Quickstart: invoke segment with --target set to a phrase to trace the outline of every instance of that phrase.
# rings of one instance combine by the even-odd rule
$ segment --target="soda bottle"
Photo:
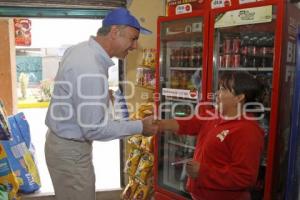
[[[262,63],[261,58],[260,52],[261,46],[261,37],[260,39],[258,35],[257,35],[253,37],[254,43],[253,49],[253,53],[252,55],[253,57],[252,62],[253,62],[252,66],[255,68],[261,67],[261,61]]]
[[[248,66],[249,67],[255,67],[253,68],[257,67],[257,49],[256,42],[258,39],[259,38],[255,35],[253,35],[250,39],[249,41],[248,52],[250,58],[250,62]]]
[[[174,49],[173,48],[170,56],[170,67],[175,67],[176,65],[176,50]]]
[[[249,62],[248,55],[248,49],[249,37],[248,35],[244,35],[242,38],[241,43],[241,66],[243,67],[247,67]]]
[[[200,43],[199,47],[198,56],[198,63],[199,63],[198,67],[201,66],[202,66],[202,57],[203,51],[203,47]]]
[[[189,64],[189,57],[188,53],[189,55],[188,49],[189,48],[185,47],[183,49],[183,60],[182,67],[190,67],[188,66]]]
[[[176,49],[175,52],[176,52],[175,55],[175,60],[176,60],[174,68],[175,67],[180,67],[181,62],[180,58],[181,59],[180,53],[180,49]]]
[[[198,57],[197,59],[199,52],[198,54],[198,49],[195,45],[193,48],[193,67],[198,67],[199,66],[198,63]]]
[[[261,46],[260,52],[261,56],[261,67],[266,68],[264,67],[268,67],[267,49],[268,48],[267,45],[267,37],[265,34],[262,38],[261,36],[260,42]]]
[[[189,67],[194,67],[193,62],[194,58],[193,49],[191,46],[189,49]]]
[[[185,55],[184,49],[182,46],[179,50],[179,60],[178,67],[184,67],[184,53]]]
[[[267,55],[268,63],[267,61],[268,67],[273,67],[273,62],[274,46],[274,37],[272,34],[267,40]]]

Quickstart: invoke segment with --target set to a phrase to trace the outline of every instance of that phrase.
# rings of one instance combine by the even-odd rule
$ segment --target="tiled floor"
[[[119,151],[120,153],[119,144],[119,140],[115,140],[107,142],[94,142],[93,149],[94,164],[96,175],[96,188],[99,190],[104,190],[120,188],[120,166]],[[23,109],[19,111],[24,113],[30,126],[31,134],[31,138],[32,142],[36,149],[35,154],[38,170],[39,170],[42,184],[42,186],[39,192],[45,193],[46,192],[53,192],[52,184],[48,172],[45,161],[44,150],[45,136],[47,128],[45,125],[44,121],[47,109],[43,108],[34,108],[30,109]]]

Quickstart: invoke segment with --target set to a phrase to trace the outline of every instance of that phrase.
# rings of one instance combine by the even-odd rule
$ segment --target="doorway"
[[[42,187],[39,192],[46,193],[53,193],[53,188],[46,165],[44,154],[45,135],[47,128],[44,122],[49,99],[42,96],[41,85],[47,81],[52,84],[58,69],[60,60],[65,50],[72,45],[89,39],[90,35],[95,35],[102,23],[100,19],[85,19],[63,18],[28,18],[31,22],[31,46],[16,46],[16,57],[18,88],[18,103],[19,107],[18,112],[24,112],[30,126],[32,143],[35,147],[35,158],[37,162],[37,166],[40,174]],[[94,156],[93,154],[96,179],[96,190],[118,189],[121,187],[120,182],[120,144],[119,139],[107,142],[94,142]],[[113,89],[118,87],[119,81],[118,60],[114,59],[115,65],[109,69],[109,86]],[[25,96],[22,95],[20,84],[21,80],[20,77],[22,73],[29,77]]]

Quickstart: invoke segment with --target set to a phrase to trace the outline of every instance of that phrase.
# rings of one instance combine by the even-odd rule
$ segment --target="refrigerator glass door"
[[[176,117],[190,117],[195,111],[195,107],[201,96],[203,45],[203,17],[197,17],[183,18],[178,20],[166,21],[160,23],[160,61],[159,65],[160,73],[160,90],[161,96],[159,108],[159,114],[162,119],[170,119]],[[185,169],[185,163],[193,157],[195,142],[195,138],[190,136],[178,136],[170,132],[166,132],[161,134],[158,140],[159,147],[158,154],[158,185],[167,190],[189,198],[189,195],[186,190],[186,185],[187,177]]]
[[[257,107],[256,113],[259,117],[259,121],[262,127],[265,131],[265,145],[267,145],[268,137],[269,123],[271,108],[271,98],[273,71],[274,45],[274,41],[276,22],[276,6],[266,6],[230,11],[216,15],[214,25],[215,29],[214,38],[213,67],[212,92],[216,92],[218,88],[218,77],[225,71],[245,71],[250,73],[257,77],[264,85],[262,98],[258,100],[260,103]],[[263,183],[266,161],[267,146],[265,146],[264,155],[261,162],[260,172],[257,191],[252,194],[254,199],[261,199],[263,194]],[[258,102],[252,102],[255,104]]]

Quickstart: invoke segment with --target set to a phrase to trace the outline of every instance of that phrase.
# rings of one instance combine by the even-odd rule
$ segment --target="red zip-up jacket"
[[[191,135],[197,136],[197,142],[193,158],[200,163],[199,176],[195,179],[188,178],[187,188],[194,199],[201,200],[251,200],[249,189],[255,185],[258,174],[259,165],[263,148],[264,138],[264,133],[255,120],[250,120],[243,117],[239,119],[226,120],[215,116],[214,119],[210,119],[206,120],[198,117],[194,117],[189,120],[177,120],[179,127],[178,134]],[[215,112],[213,110],[209,112]]]

